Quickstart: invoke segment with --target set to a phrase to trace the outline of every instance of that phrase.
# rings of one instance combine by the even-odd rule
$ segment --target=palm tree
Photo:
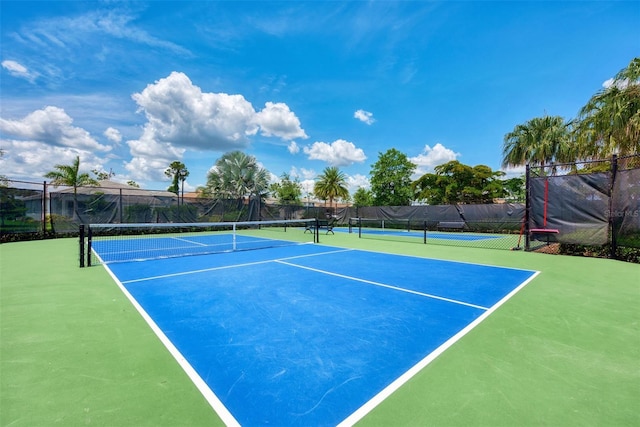
[[[44,175],[45,178],[51,179],[51,183],[54,187],[61,186],[68,186],[73,187],[73,218],[75,219],[79,217],[78,213],[77,190],[78,186],[98,185],[98,182],[90,177],[88,173],[79,173],[80,165],[80,159],[77,155],[75,161],[70,165],[55,165],[55,171],[51,171]]]
[[[575,155],[572,151],[571,138],[571,123],[566,122],[561,116],[546,116],[535,118],[516,126],[513,131],[505,135],[503,150],[503,166],[521,166],[526,164],[539,165],[548,164],[554,162],[566,162],[575,160]]]
[[[234,198],[250,197],[255,195],[261,197],[265,195],[268,187],[269,175],[268,171],[258,165],[255,157],[251,156],[239,151],[232,151],[224,154],[221,158],[217,160],[214,167],[209,173],[207,179],[207,189],[213,194]]]
[[[323,200],[329,200],[329,206],[331,209],[334,198],[345,198],[349,197],[349,192],[346,183],[346,176],[336,167],[327,167],[319,177],[314,186],[314,193]]]
[[[182,202],[184,205],[184,182],[189,175],[189,172],[183,162],[175,161],[170,164],[170,166],[164,172],[166,176],[172,179],[172,185],[166,190],[179,196],[180,188],[179,182],[182,184]]]
[[[596,93],[580,111],[576,131],[578,144],[582,158],[600,158],[607,157],[612,154],[627,155],[635,154],[640,152],[640,58],[634,58],[627,67],[619,72],[608,87]]]

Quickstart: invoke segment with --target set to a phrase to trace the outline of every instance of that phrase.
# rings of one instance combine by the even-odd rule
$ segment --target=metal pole
[[[85,266],[85,250],[84,252],[85,244],[84,246],[85,238],[85,227],[83,223],[79,227],[79,258],[80,268],[86,267]]]
[[[609,216],[608,218],[611,242],[610,247],[610,259],[616,259],[617,249],[617,233],[615,225],[615,221],[616,217],[615,212],[611,211],[615,208],[613,201],[614,197],[614,187],[618,166],[618,158],[616,154],[613,154],[611,161],[611,174],[609,196]]]
[[[530,238],[529,234],[530,224],[529,226],[531,204],[530,197],[531,186],[530,183],[531,178],[530,175],[530,168],[529,164],[526,165],[525,180],[525,204],[524,223],[525,245],[525,251],[530,250]]]

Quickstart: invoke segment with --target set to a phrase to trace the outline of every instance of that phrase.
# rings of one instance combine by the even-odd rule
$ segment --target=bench
[[[538,228],[534,228],[529,230],[530,237],[531,236],[537,235],[542,236],[546,236],[546,242],[548,246],[550,243],[550,236],[552,235],[559,234],[559,230],[557,229],[548,229]],[[537,240],[539,239],[534,239]]]
[[[326,234],[334,234],[333,229],[334,225],[334,220],[318,220],[317,222],[318,228],[319,230],[326,229]],[[308,224],[305,228],[305,234],[307,231],[312,232],[315,230],[316,225],[314,224]]]
[[[466,225],[467,224],[463,221],[440,221],[437,225],[437,230],[441,231],[446,230],[457,230],[459,231],[464,229]]]

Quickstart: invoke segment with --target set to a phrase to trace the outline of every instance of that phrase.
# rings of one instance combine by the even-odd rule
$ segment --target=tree
[[[182,196],[184,199],[184,182],[189,175],[189,172],[183,162],[173,161],[168,168],[164,172],[166,176],[172,179],[172,184],[168,187],[167,191],[174,193],[179,196],[180,190],[180,184],[182,184]]]
[[[362,187],[359,187],[354,194],[353,197],[354,206],[357,208],[367,206],[373,206],[373,193],[369,190]]]
[[[93,168],[92,173],[96,175],[96,180],[101,181],[110,180],[112,177],[116,175],[112,170],[108,172],[102,170],[94,169]]]
[[[269,188],[272,195],[278,199],[278,203],[285,208],[285,214],[287,219],[291,218],[292,214],[296,207],[301,206],[302,187],[298,179],[292,180],[287,173],[282,173],[280,182],[272,183]]]
[[[410,162],[405,154],[393,148],[383,153],[379,153],[378,161],[372,166],[371,173],[371,190],[373,194],[375,205],[382,206],[401,206],[410,205],[413,199],[413,191],[411,185],[412,181],[411,176],[415,170],[416,165]]]
[[[566,122],[561,116],[537,117],[515,127],[513,131],[505,135],[504,140],[502,165],[506,167],[511,166],[522,166],[527,164],[536,165],[542,165],[554,162],[566,162],[575,160],[575,153],[571,152],[571,124]]]
[[[280,182],[277,182],[270,185],[269,189],[272,195],[277,198],[280,205],[298,206],[301,205],[302,187],[298,179],[292,180],[288,173],[282,173]]]
[[[199,194],[233,198],[239,198],[255,196],[264,197],[267,193],[269,181],[269,172],[265,169],[259,166],[255,158],[239,151],[227,152],[220,158],[216,162],[214,166],[207,176],[207,183],[206,188]]]
[[[51,184],[55,187],[63,185],[73,187],[73,218],[75,219],[79,217],[78,212],[77,187],[81,186],[98,185],[98,182],[90,177],[88,173],[80,173],[80,159],[77,155],[75,161],[70,165],[55,165],[55,171],[51,171],[44,175],[45,178],[51,179]]]
[[[314,186],[314,194],[321,199],[329,202],[329,207],[332,208],[333,200],[337,198],[345,198],[349,196],[348,189],[346,183],[346,176],[336,167],[328,167],[324,169],[322,174],[318,176],[318,178]]]
[[[510,202],[524,202],[526,197],[526,192],[525,177],[515,177],[503,181],[503,186],[506,199]]]
[[[610,157],[611,154],[628,155],[640,153],[640,58],[636,57],[631,61],[629,65],[618,73],[609,86],[596,93],[580,111],[576,128],[576,139],[580,157],[586,159]]]
[[[416,199],[425,200],[430,204],[435,205],[439,204],[472,203],[493,203],[494,198],[501,197],[504,193],[503,182],[499,179],[504,176],[504,172],[491,170],[488,166],[478,165],[473,167],[463,164],[458,161],[451,161],[434,168],[435,173],[425,174],[413,183]]]

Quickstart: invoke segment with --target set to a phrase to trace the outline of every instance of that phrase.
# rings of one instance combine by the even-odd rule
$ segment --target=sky
[[[82,172],[111,171],[116,182],[134,181],[144,188],[164,190],[171,184],[164,172],[172,161],[183,161],[190,173],[184,186],[187,192],[205,184],[208,171],[225,152],[239,150],[253,156],[276,180],[285,173],[301,182],[306,192],[326,167],[337,166],[345,175],[352,194],[359,187],[368,188],[371,168],[381,154],[395,147],[417,166],[413,179],[452,159],[471,166],[482,164],[501,171],[503,138],[519,124],[546,114],[572,119],[594,94],[640,53],[640,1],[632,1],[232,1],[87,1],[0,1],[0,6],[0,150],[0,173],[12,179],[40,182],[58,164],[70,164],[80,155]],[[522,174],[522,170],[504,170],[511,176]]]

